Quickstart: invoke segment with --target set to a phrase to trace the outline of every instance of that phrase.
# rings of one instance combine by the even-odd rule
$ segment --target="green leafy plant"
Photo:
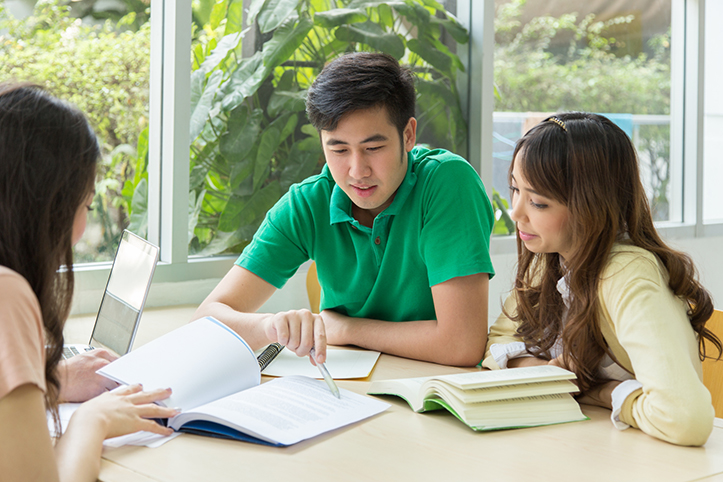
[[[374,1],[254,0],[248,6],[249,27],[242,24],[244,2],[240,0],[196,0],[193,4],[194,33],[193,52],[189,234],[191,253],[210,254],[240,250],[250,239],[265,214],[290,185],[319,170],[323,162],[316,131],[307,123],[304,112],[305,91],[326,62],[343,53],[362,49],[388,52],[413,68],[419,80],[419,140],[466,155],[466,124],[459,104],[456,77],[463,65],[454,52],[457,44],[467,42],[467,31],[435,0]],[[148,93],[150,39],[148,0],[124,0],[122,8],[101,11],[94,0],[74,2],[76,14],[111,18],[102,25],[89,25],[72,16],[65,0],[40,0],[32,16],[22,21],[11,18],[0,4],[0,61],[7,76],[41,83],[56,95],[72,102],[88,114],[102,142],[103,156],[92,222],[100,228],[96,245],[83,247],[75,253],[78,261],[109,259],[120,230],[127,226],[140,234],[147,233]],[[241,54],[245,41],[254,54],[245,59]]]
[[[507,235],[515,232],[515,223],[511,218],[508,211],[509,209],[509,204],[507,199],[502,198],[497,190],[493,188],[493,192],[492,203],[495,210],[495,222],[493,226],[492,233],[494,235]]]
[[[304,112],[306,90],[328,61],[347,52],[370,50],[387,52],[411,67],[417,76],[419,137],[424,142],[465,154],[467,129],[460,105],[455,77],[464,67],[453,50],[456,44],[468,42],[467,32],[441,4],[434,0],[375,1],[253,0],[248,9],[249,28],[241,24],[242,1],[218,0],[208,15],[209,22],[193,47],[192,92],[189,240],[191,252],[204,255],[240,251],[250,240],[268,210],[291,185],[320,170],[323,160],[318,134],[308,122]],[[244,59],[241,54],[244,42],[251,42],[252,33],[256,40],[254,54]]]
[[[103,159],[99,168],[99,180],[96,186],[95,210],[91,219],[97,239],[94,245],[80,245],[76,251],[76,262],[110,259],[121,230],[127,225],[130,197],[121,194],[127,182],[138,176],[136,147],[140,134],[147,125],[148,86],[150,47],[150,27],[146,22],[135,31],[127,28],[136,18],[134,12],[115,22],[108,21],[100,25],[88,25],[70,15],[70,8],[53,1],[42,0],[37,3],[33,15],[23,20],[18,20],[9,15],[0,3],[0,59],[4,80],[13,79],[41,84],[53,94],[78,106],[88,117],[100,139]]]

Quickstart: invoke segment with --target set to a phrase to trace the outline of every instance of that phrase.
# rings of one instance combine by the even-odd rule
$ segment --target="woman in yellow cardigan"
[[[621,430],[631,426],[663,440],[680,445],[703,445],[712,430],[714,415],[710,395],[702,382],[701,358],[704,338],[710,339],[720,351],[720,341],[704,326],[713,311],[710,295],[698,282],[691,258],[666,246],[656,231],[639,174],[636,153],[628,135],[605,117],[584,113],[564,113],[546,119],[518,141],[510,169],[512,219],[516,222],[518,239],[518,268],[513,291],[505,303],[502,315],[491,328],[483,366],[494,369],[537,364],[555,364],[575,372],[581,392],[579,401],[610,408],[613,425]]]

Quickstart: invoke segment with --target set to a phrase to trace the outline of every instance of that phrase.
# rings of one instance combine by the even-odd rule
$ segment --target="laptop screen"
[[[128,231],[124,230],[110,273],[90,342],[90,346],[106,348],[120,355],[126,354],[131,348],[158,258],[158,248],[141,238]]]

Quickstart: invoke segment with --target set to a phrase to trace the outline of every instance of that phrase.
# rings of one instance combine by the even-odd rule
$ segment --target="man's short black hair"
[[[397,60],[389,55],[381,53],[361,52],[343,55],[326,65],[307,92],[306,109],[310,121],[317,130],[335,130],[341,117],[350,112],[377,107],[386,107],[390,122],[396,126],[401,136],[410,118],[414,117],[416,96],[413,75],[408,69],[401,67]]]

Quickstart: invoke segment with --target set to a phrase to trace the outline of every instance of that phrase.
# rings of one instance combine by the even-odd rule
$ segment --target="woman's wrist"
[[[525,356],[521,357],[513,358],[507,361],[507,367],[512,368],[530,366],[548,365],[548,361],[544,359],[530,356]]]
[[[598,406],[605,408],[612,409],[612,396],[613,390],[622,382],[616,381],[610,381],[597,386],[586,392],[586,393],[577,399],[581,403]]]
[[[622,382],[616,381],[610,381],[601,386],[601,400],[607,408],[612,408],[612,391]]]
[[[104,441],[109,430],[109,420],[103,411],[97,410],[92,402],[87,402],[82,404],[73,414],[68,424],[68,430],[73,430],[81,428],[85,431],[97,433]]]

